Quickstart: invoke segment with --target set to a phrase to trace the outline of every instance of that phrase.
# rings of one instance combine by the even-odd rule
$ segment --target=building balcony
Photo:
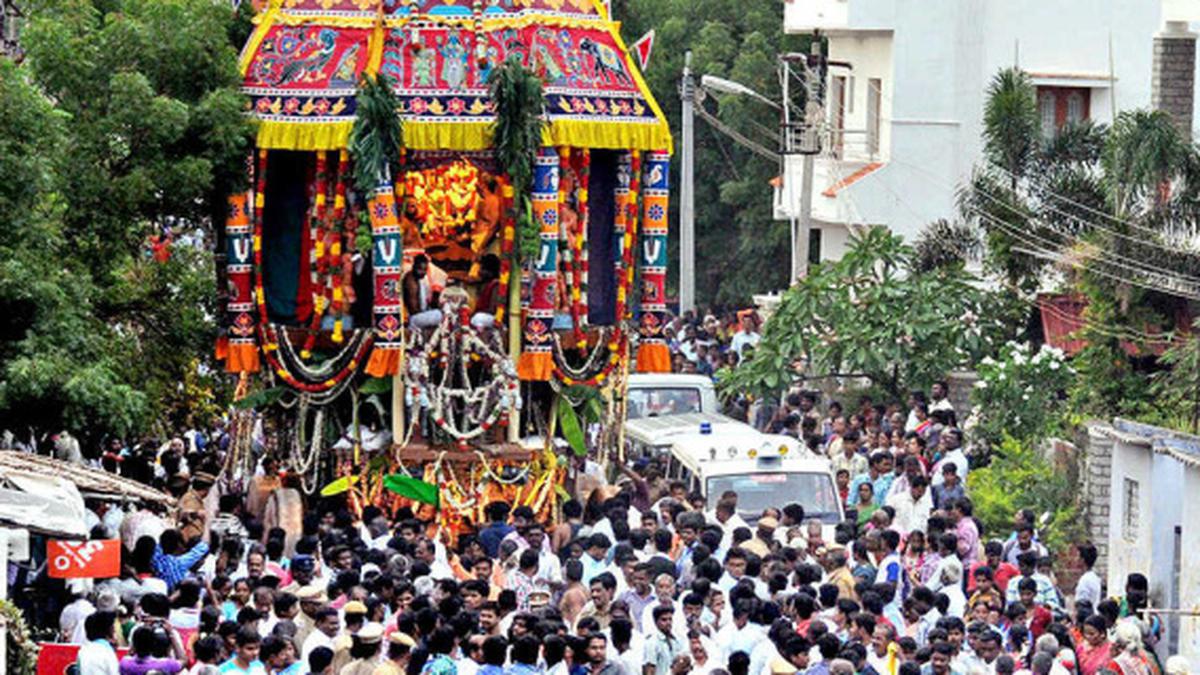
[[[814,217],[830,220],[838,220],[845,215],[835,217],[831,210],[836,207],[839,193],[883,166],[883,160],[877,141],[871,139],[864,130],[847,130],[829,132],[823,142],[824,150],[814,161],[813,200]],[[774,215],[777,220],[787,220],[799,217],[804,155],[787,155],[784,159],[784,172],[775,186],[774,203]]]
[[[829,34],[863,31],[890,31],[894,26],[895,0],[786,0],[784,19],[785,33],[807,33],[818,31]]]

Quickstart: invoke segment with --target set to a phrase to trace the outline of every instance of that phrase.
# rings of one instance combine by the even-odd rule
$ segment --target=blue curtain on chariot
[[[588,321],[594,326],[615,324],[615,314],[617,282],[615,273],[616,255],[614,243],[615,195],[617,185],[617,171],[620,151],[592,150],[588,184],[589,202],[588,244],[589,250],[588,273]]]

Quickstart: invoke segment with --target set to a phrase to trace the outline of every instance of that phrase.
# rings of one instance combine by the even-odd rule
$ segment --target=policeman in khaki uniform
[[[204,502],[215,482],[215,477],[205,472],[198,472],[191,478],[191,488],[179,499],[176,520],[177,527],[183,537],[184,541],[193,541],[207,535],[209,516]]]
[[[416,646],[415,640],[407,634],[398,631],[392,633],[388,639],[388,648],[387,659],[373,670],[373,675],[405,675],[412,651]]]
[[[339,675],[372,675],[380,665],[379,656],[383,635],[383,626],[377,623],[371,622],[366,624],[354,635],[350,651],[351,661],[338,671]]]

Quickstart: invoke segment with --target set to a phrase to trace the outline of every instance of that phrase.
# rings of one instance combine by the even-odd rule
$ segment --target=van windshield
[[[631,388],[628,393],[628,419],[638,419],[646,417],[698,413],[702,412],[701,394],[698,388]]]
[[[738,495],[738,514],[752,524],[767,507],[780,508],[789,503],[799,503],[804,509],[806,519],[818,519],[825,524],[837,524],[841,519],[835,487],[830,477],[821,473],[788,473],[776,472],[718,476],[708,478],[706,488],[708,507],[712,510],[724,492],[733,491]]]

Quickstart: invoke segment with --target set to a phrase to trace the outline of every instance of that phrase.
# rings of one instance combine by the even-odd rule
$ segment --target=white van
[[[701,375],[637,373],[630,375],[627,397],[627,420],[651,417],[697,413],[715,413],[720,410],[713,382],[710,378]]]
[[[646,457],[666,458],[667,480],[683,480],[690,491],[705,495],[707,509],[711,511],[725,491],[738,493],[738,514],[752,525],[767,507],[779,508],[794,501],[804,507],[806,518],[820,520],[831,537],[832,527],[843,520],[844,514],[828,459],[813,454],[792,437],[764,434],[748,425],[721,415],[695,413],[668,417],[631,420],[626,424],[627,458]]]

